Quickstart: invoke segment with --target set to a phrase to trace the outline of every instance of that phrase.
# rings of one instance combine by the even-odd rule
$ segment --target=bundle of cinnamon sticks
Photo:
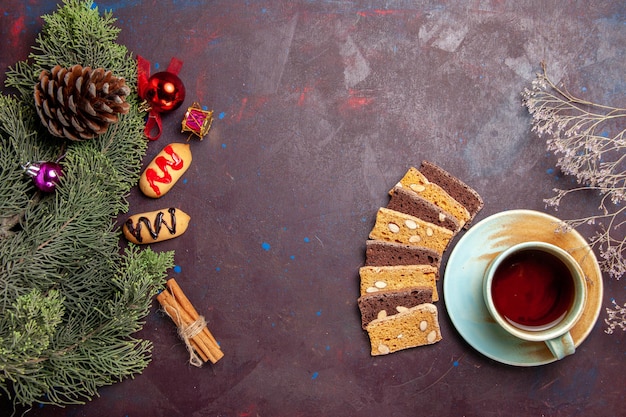
[[[215,339],[206,326],[205,318],[199,314],[185,295],[175,279],[171,278],[166,282],[166,289],[157,295],[157,299],[168,316],[173,320],[177,327],[180,336],[186,344],[190,354],[190,363],[195,366],[200,366],[205,362],[210,361],[215,364],[224,355]]]

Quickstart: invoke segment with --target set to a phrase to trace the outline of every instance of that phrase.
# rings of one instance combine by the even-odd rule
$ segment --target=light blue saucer
[[[535,366],[550,363],[556,360],[543,342],[530,342],[515,338],[500,328],[491,317],[485,306],[482,293],[482,281],[485,270],[490,262],[498,253],[515,244],[525,241],[542,241],[554,244],[568,251],[579,263],[585,273],[587,280],[587,296],[585,308],[582,316],[571,331],[576,347],[580,345],[591,331],[600,313],[603,291],[602,275],[595,256],[585,239],[576,230],[562,231],[563,222],[555,217],[540,212],[528,210],[512,210],[498,213],[482,220],[468,230],[455,246],[448,260],[444,275],[443,286],[443,296],[446,308],[453,324],[462,337],[475,349],[489,358],[506,364],[518,366]]]

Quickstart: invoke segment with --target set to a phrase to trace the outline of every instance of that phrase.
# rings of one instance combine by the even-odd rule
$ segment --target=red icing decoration
[[[170,166],[173,170],[177,171],[183,168],[184,164],[183,160],[179,155],[175,153],[171,145],[167,145],[164,150],[172,159],[170,160],[163,156],[156,157],[155,163],[164,174],[160,177],[155,169],[149,168],[146,171],[146,178],[149,184],[156,194],[157,196],[161,194],[160,189],[156,182],[167,184],[171,183],[172,178],[168,170]]]

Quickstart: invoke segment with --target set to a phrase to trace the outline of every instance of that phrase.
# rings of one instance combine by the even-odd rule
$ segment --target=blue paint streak
[[[178,6],[185,7],[189,6],[198,7],[204,6],[206,5],[206,1],[202,0],[173,0],[173,4]]]
[[[110,4],[101,8],[101,7],[97,5],[97,2],[94,2],[92,8],[98,8],[99,10],[103,10],[115,12],[116,10],[141,5],[142,0],[124,0],[116,3]]]

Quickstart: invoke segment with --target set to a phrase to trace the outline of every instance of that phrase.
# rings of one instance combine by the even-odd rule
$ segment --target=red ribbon
[[[146,100],[145,96],[149,78],[150,78],[150,62],[141,56],[137,55],[138,65],[138,72],[137,76],[138,88],[138,94],[141,99]],[[162,129],[162,124],[160,112],[150,109],[148,119],[144,131],[145,136],[150,140],[155,140],[160,137]],[[174,57],[171,59],[166,71],[176,75],[180,72],[183,62]]]

